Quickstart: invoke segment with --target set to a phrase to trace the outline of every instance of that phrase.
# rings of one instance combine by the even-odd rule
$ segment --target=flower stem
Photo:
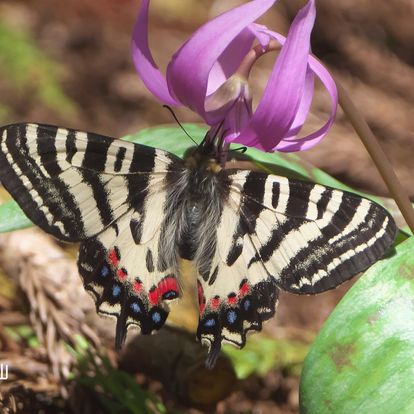
[[[399,181],[393,169],[391,164],[363,116],[354,105],[345,89],[335,80],[337,86],[339,97],[339,103],[372,159],[384,181],[391,195],[394,199],[400,210],[406,222],[414,235],[414,210],[409,199]]]

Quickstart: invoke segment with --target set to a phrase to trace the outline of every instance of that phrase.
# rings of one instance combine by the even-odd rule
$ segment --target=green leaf
[[[1,205],[0,206],[0,233],[5,232],[21,229],[33,226],[33,224],[25,215],[16,202],[12,200]]]
[[[97,355],[89,350],[78,360],[78,372],[72,376],[73,381],[80,385],[90,389],[95,395],[97,404],[96,412],[112,413],[147,414],[166,413],[167,409],[159,398],[150,392],[143,389],[135,381],[133,377],[127,373],[113,367],[107,357],[102,355]]]
[[[282,175],[292,178],[297,178],[348,191],[364,196],[382,205],[381,198],[357,191],[335,179],[328,174],[303,160],[297,154],[273,153],[266,153],[253,148],[248,148],[245,155],[264,170],[270,173]],[[178,126],[159,126],[145,129],[144,129],[135,134],[127,136],[123,139],[133,142],[156,147],[171,152],[180,157],[183,157],[187,149],[193,145],[190,140]],[[192,138],[197,142],[201,142],[207,131],[207,127],[195,124],[183,124],[184,127]],[[240,144],[231,145],[231,149],[239,148]]]
[[[32,348],[37,348],[41,345],[36,335],[34,330],[31,326],[27,325],[18,325],[16,326],[6,326],[3,331],[13,340],[16,342],[25,342]]]
[[[298,154],[267,153],[251,148],[249,148],[244,155],[267,172],[310,181],[329,186],[356,193],[366,197],[382,205],[382,202],[380,198],[367,194],[356,191],[330,176],[321,170],[314,167],[300,158]],[[159,148],[170,152],[182,158],[186,151],[194,145],[181,129],[177,126],[159,126],[145,129],[144,129],[135,134],[129,135],[123,138],[125,140]],[[9,202],[0,206],[0,232],[4,232],[29,227],[31,223],[20,209],[15,202]],[[194,124],[184,124],[185,128],[191,137],[197,142],[201,142],[207,130],[205,126]],[[238,148],[241,146],[237,144],[230,148]]]
[[[244,348],[240,350],[230,345],[225,345],[222,350],[231,360],[238,379],[244,379],[253,374],[263,376],[273,369],[287,369],[293,375],[299,375],[301,365],[308,350],[309,345],[303,342],[283,339],[266,338],[263,334],[251,337]]]
[[[406,414],[414,413],[413,383],[414,373],[414,238],[412,237],[396,247],[394,255],[378,262],[368,270],[344,297],[325,323],[305,360],[300,387],[301,414],[334,414],[364,413],[387,414],[391,413]]]

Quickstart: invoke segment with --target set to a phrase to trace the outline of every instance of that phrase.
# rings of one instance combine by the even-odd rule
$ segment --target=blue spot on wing
[[[230,310],[227,314],[227,319],[230,324],[233,324],[237,319],[237,315],[235,311],[234,310]]]
[[[161,320],[161,316],[159,312],[155,312],[152,314],[152,318],[155,323],[159,323]]]
[[[204,325],[207,327],[211,327],[215,326],[216,322],[215,319],[211,319],[213,318],[205,320]]]
[[[121,290],[120,286],[116,285],[114,285],[112,289],[112,293],[114,297],[120,296],[119,295],[121,291]]]
[[[133,302],[130,306],[132,310],[134,313],[138,313],[141,312],[141,308],[139,304],[137,302]]]
[[[103,265],[101,269],[101,275],[102,277],[106,277],[110,272],[108,267],[107,265]]]
[[[251,303],[250,299],[246,299],[243,304],[243,307],[245,311],[248,311],[249,307],[250,309]]]
[[[172,290],[170,291],[169,291],[163,294],[162,298],[165,300],[172,300],[178,297],[178,296],[177,292],[176,292]]]

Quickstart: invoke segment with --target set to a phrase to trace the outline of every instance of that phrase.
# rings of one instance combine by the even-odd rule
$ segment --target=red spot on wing
[[[139,293],[142,289],[142,283],[140,282],[135,281],[133,285],[133,290],[137,293]]]
[[[237,296],[234,294],[228,296],[227,301],[230,304],[236,304],[238,300]]]
[[[198,280],[198,297],[200,312],[200,314],[203,313],[204,309],[205,309],[206,299],[204,295],[203,289],[201,284]]]
[[[117,263],[118,265],[120,259],[119,258],[117,253],[115,249],[110,249],[108,252],[108,259],[112,266],[117,266]]]
[[[197,287],[199,303],[201,303],[204,295],[203,289],[201,284],[198,280],[197,285]]]
[[[152,305],[157,305],[162,298],[162,296],[168,292],[174,292],[178,297],[179,291],[177,280],[173,277],[166,277],[158,283],[157,287],[153,287],[150,291],[148,295],[149,300]]]
[[[220,303],[220,299],[219,297],[215,297],[211,299],[210,305],[212,310],[216,310],[219,307]]]
[[[148,298],[151,304],[152,305],[156,305],[159,303],[160,295],[158,289],[154,287],[148,294]]]
[[[127,275],[127,271],[124,269],[122,268],[117,270],[117,275],[120,280],[123,281],[126,279]]]
[[[159,290],[161,296],[165,293],[169,291],[173,291],[177,293],[178,293],[178,287],[177,280],[173,277],[167,277],[165,278],[159,282],[158,286],[158,290]]]
[[[239,295],[240,298],[244,297],[245,295],[249,293],[250,287],[248,283],[249,282],[245,282],[240,288]]]
[[[204,312],[206,304],[206,299],[204,295],[203,288],[200,282],[198,280],[197,282],[198,299],[199,303],[199,313],[201,314]]]

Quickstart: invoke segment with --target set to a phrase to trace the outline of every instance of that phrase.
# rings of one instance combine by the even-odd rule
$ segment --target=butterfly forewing
[[[134,144],[94,134],[46,125],[28,124],[18,124],[0,128],[0,176],[3,184],[19,204],[28,217],[36,224],[59,239],[70,241],[79,241],[97,234],[131,208],[131,196],[145,198],[150,176],[156,174],[164,174],[171,164],[182,162],[172,155],[153,148]]]
[[[285,290],[295,293],[317,293],[334,288],[357,273],[364,270],[384,255],[394,241],[397,229],[393,220],[387,211],[375,203],[350,193],[306,182],[255,172],[236,172],[231,175],[233,192],[243,194],[239,212],[251,224],[251,239],[257,252],[251,259],[249,266],[257,262],[263,263],[269,273],[275,278],[278,285]]]

